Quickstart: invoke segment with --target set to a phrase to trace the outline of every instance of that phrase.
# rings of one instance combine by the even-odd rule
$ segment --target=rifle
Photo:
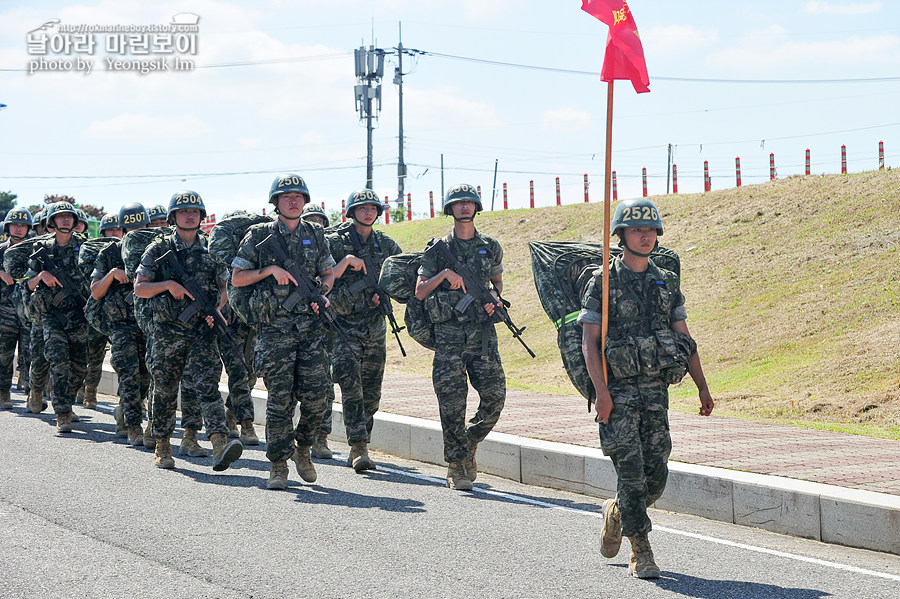
[[[175,278],[195,299],[181,313],[178,318],[181,322],[186,323],[196,314],[201,314],[205,316],[212,316],[214,323],[213,329],[220,339],[224,339],[247,368],[243,355],[243,351],[227,329],[227,323],[218,311],[215,303],[210,301],[209,296],[194,277],[188,273],[174,251],[170,249],[157,259],[156,263],[162,263],[169,267]],[[204,320],[203,327],[207,326]]]
[[[508,310],[511,304],[498,294],[496,300],[488,288],[469,266],[460,261],[444,240],[439,240],[432,247],[442,255],[452,266],[452,270],[462,277],[466,288],[466,293],[453,309],[463,314],[473,301],[479,300],[479,307],[491,302],[496,305],[491,322],[503,322],[512,333],[514,338],[519,341],[532,358],[536,357],[534,353],[527,345],[521,336],[526,327],[518,328],[509,317]]]
[[[326,306],[326,299],[318,291],[316,284],[287,253],[280,241],[280,237],[276,233],[272,233],[256,245],[257,250],[271,254],[281,262],[281,266],[296,280],[297,284],[294,289],[281,305],[290,312],[299,302],[314,303],[318,306],[318,320],[326,324],[346,341],[346,333],[343,328],[338,322],[334,313],[330,306]]]
[[[84,308],[88,295],[84,286],[79,284],[74,280],[65,272],[58,268],[53,258],[48,252],[46,246],[40,245],[38,249],[29,257],[40,263],[43,270],[51,273],[62,285],[61,289],[52,296],[51,304],[55,307],[59,307],[66,298],[72,298],[78,308]]]
[[[364,263],[366,272],[362,278],[349,286],[349,291],[355,294],[365,289],[374,288],[374,293],[379,297],[379,304],[378,309],[381,314],[387,317],[391,330],[397,341],[403,357],[407,356],[398,333],[403,330],[406,326],[399,326],[394,316],[393,309],[389,295],[379,284],[375,276],[376,271],[370,255],[363,256],[362,240],[354,225],[349,228],[349,237],[354,250]],[[370,234],[374,235],[374,231]]]

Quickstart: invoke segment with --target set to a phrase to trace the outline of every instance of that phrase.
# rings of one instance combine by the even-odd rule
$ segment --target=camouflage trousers
[[[49,363],[46,358],[44,352],[43,326],[39,323],[33,323],[30,330],[31,362],[29,372],[30,387],[43,392],[47,389],[49,373]]]
[[[374,422],[374,415],[379,409],[386,356],[385,333],[386,335],[385,317],[379,314],[358,324],[348,325],[346,337],[335,336],[332,360],[332,372],[334,379],[340,386],[342,393],[342,409],[348,444],[360,442],[369,443]]]
[[[150,382],[150,378],[145,359],[145,337],[134,322],[113,322],[110,327],[111,363],[118,376],[118,393],[120,406],[127,425],[140,425],[143,419],[142,408],[142,400],[147,394]]]
[[[19,332],[18,349],[18,363],[17,368],[20,373],[24,373],[23,380],[24,391],[27,395],[30,389],[31,342],[31,331],[30,326],[26,327],[20,325],[18,328]]]
[[[448,462],[463,460],[467,455],[469,438],[475,442],[481,442],[493,428],[499,419],[506,398],[506,382],[497,345],[497,337],[493,325],[483,328],[476,324],[435,324],[436,348],[433,363],[432,382],[438,401],[444,441],[444,459]],[[466,427],[467,374],[480,399],[477,410]],[[482,336],[486,336],[486,355],[482,355]]]
[[[151,419],[153,436],[157,438],[169,438],[175,429],[179,383],[190,382],[190,386],[182,385],[182,401],[192,402],[194,396],[206,428],[207,436],[217,433],[227,434],[224,406],[218,388],[222,365],[214,340],[210,335],[200,335],[197,330],[175,323],[158,323],[153,326],[150,357],[148,365],[152,379]]]
[[[108,339],[107,337],[92,327],[89,327],[89,331],[87,349],[87,368],[84,383],[84,387],[90,389],[96,389],[101,379],[103,362],[106,354]]]
[[[67,311],[58,311],[42,315],[41,321],[43,329],[44,355],[49,365],[49,374],[52,404],[55,412],[59,414],[71,412],[73,403],[85,377],[88,334],[89,325],[79,309]]]
[[[0,390],[5,391],[10,391],[12,384],[13,368],[15,356],[15,349],[20,340],[18,321],[14,322],[0,322]]]
[[[326,393],[326,404],[322,419],[317,432],[316,437],[320,434],[330,435],[333,429],[333,405],[336,398],[334,388],[333,365],[333,333],[329,330],[325,339],[325,348],[328,370],[329,382]]]
[[[627,537],[637,536],[651,532],[652,526],[646,510],[662,495],[666,485],[668,473],[667,461],[672,449],[667,410],[667,395],[660,401],[657,395],[667,393],[665,384],[660,381],[654,385],[638,385],[623,392],[631,396],[636,391],[642,395],[643,402],[621,403],[621,393],[612,386],[610,390],[614,405],[608,424],[599,423],[599,434],[603,453],[609,456],[617,473],[617,503],[621,516],[623,535]]]
[[[293,327],[287,328],[261,324],[258,334],[253,368],[263,377],[268,393],[266,412],[266,426],[267,458],[272,462],[284,461],[290,458],[294,450],[294,442],[301,446],[311,446],[326,409],[327,389],[331,384],[326,353],[324,347],[324,333],[318,327],[311,331],[299,332]],[[295,428],[292,419],[298,402],[300,406],[300,417]]]
[[[244,351],[239,355],[229,343],[219,340],[218,344],[223,364],[228,377],[228,384],[229,392],[225,401],[226,407],[232,410],[238,423],[246,419],[254,420],[254,409],[251,394],[251,377],[255,385],[255,378],[251,370],[252,352]],[[255,342],[255,330],[245,324],[239,323],[230,323],[228,329],[239,348],[243,349],[247,347],[248,342]],[[236,314],[233,318],[237,318]]]

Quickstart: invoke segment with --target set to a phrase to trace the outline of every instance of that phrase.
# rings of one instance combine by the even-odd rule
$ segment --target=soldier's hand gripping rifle
[[[365,289],[373,289],[379,300],[378,310],[383,315],[387,317],[391,330],[397,340],[402,356],[407,356],[398,333],[403,330],[406,326],[399,326],[395,318],[390,298],[386,291],[379,285],[375,274],[376,270],[372,261],[371,256],[363,255],[362,239],[356,230],[355,226],[351,226],[349,232],[350,241],[358,257],[363,260],[366,272],[361,279],[349,286],[349,291],[355,294]]]
[[[346,334],[343,328],[338,322],[332,309],[328,306],[325,298],[319,292],[316,284],[299,266],[288,254],[273,232],[256,245],[256,249],[268,253],[276,258],[284,269],[297,281],[297,285],[281,305],[288,311],[302,301],[307,304],[313,303],[318,306],[318,319],[327,325],[345,340]]]
[[[489,303],[496,304],[491,321],[504,323],[512,333],[514,338],[519,341],[532,358],[536,357],[534,353],[527,345],[521,335],[527,327],[517,327],[511,320],[508,313],[510,303],[498,294],[496,299],[489,289],[469,266],[460,261],[444,240],[439,240],[432,247],[437,251],[452,265],[451,269],[461,276],[465,285],[466,293],[457,304],[454,309],[462,315],[472,302],[478,300],[480,309],[485,304]]]
[[[212,317],[214,322],[213,330],[218,337],[228,343],[236,356],[247,366],[243,356],[243,350],[227,329],[227,323],[221,315],[215,302],[211,302],[209,296],[194,277],[188,273],[174,251],[170,250],[158,258],[155,262],[167,265],[176,281],[182,285],[194,299],[181,313],[178,317],[180,321],[186,323],[196,314]],[[207,326],[205,322],[203,326]]]
[[[51,303],[54,307],[59,307],[65,299],[70,298],[74,300],[78,308],[84,308],[88,295],[87,291],[84,286],[79,284],[67,273],[58,267],[45,246],[41,245],[31,256],[32,259],[41,264],[41,268],[54,276],[61,283],[61,288],[53,296]]]

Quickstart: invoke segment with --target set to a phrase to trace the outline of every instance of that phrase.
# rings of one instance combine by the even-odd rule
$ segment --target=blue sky
[[[305,176],[314,200],[334,210],[351,191],[366,184],[366,133],[353,107],[353,49],[363,43],[389,49],[397,45],[400,20],[404,46],[430,53],[404,59],[405,158],[410,167],[407,184],[416,214],[427,212],[428,192],[441,193],[440,155],[444,155],[444,187],[463,181],[482,186],[489,205],[495,159],[499,161],[498,187],[508,182],[510,208],[527,207],[529,182],[534,179],[537,205],[555,203],[555,176],[561,179],[563,203],[583,202],[583,174],[590,174],[592,202],[602,200],[606,84],[596,76],[562,71],[599,72],[608,28],[582,11],[580,1],[439,0],[278,0],[267,2],[173,1],[29,2],[5,0],[0,8],[0,102],[9,105],[0,115],[0,189],[18,193],[22,205],[37,203],[48,193],[64,193],[113,211],[127,201],[165,204],[173,192],[187,187],[200,193],[213,213],[264,208],[270,181],[285,169]],[[633,0],[630,5],[645,46],[651,93],[636,95],[627,81],[616,83],[613,158],[620,198],[641,194],[641,167],[648,169],[650,195],[665,194],[668,144],[673,144],[681,192],[701,192],[703,160],[709,160],[714,189],[734,186],[734,158],[741,156],[744,185],[768,180],[770,151],[774,153],[779,178],[804,172],[804,149],[811,149],[813,173],[840,172],[840,146],[846,143],[850,172],[876,169],[878,141],[885,141],[887,166],[900,166],[900,3],[883,1],[681,2]],[[184,11],[200,15],[195,71],[139,73],[103,71],[101,51],[92,73],[28,72],[27,33],[52,18],[63,24],[159,24]],[[374,136],[375,186],[380,195],[396,198],[398,91],[391,81],[396,58],[388,57],[381,113]],[[441,55],[540,67],[529,69],[464,60]],[[745,83],[732,80],[775,80],[779,83]]]

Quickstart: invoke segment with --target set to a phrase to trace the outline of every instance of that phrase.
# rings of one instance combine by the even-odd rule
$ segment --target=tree
[[[18,196],[10,191],[0,192],[0,214],[2,214],[2,219],[4,219],[9,210],[15,206],[15,201]]]
[[[45,195],[44,200],[44,205],[49,205],[53,203],[61,201],[65,201],[73,204],[77,203],[75,198],[65,195],[58,195],[54,194],[52,195]]]
[[[79,207],[84,211],[84,212],[93,217],[99,220],[106,214],[104,207],[97,207],[93,205],[89,204],[84,204]]]

